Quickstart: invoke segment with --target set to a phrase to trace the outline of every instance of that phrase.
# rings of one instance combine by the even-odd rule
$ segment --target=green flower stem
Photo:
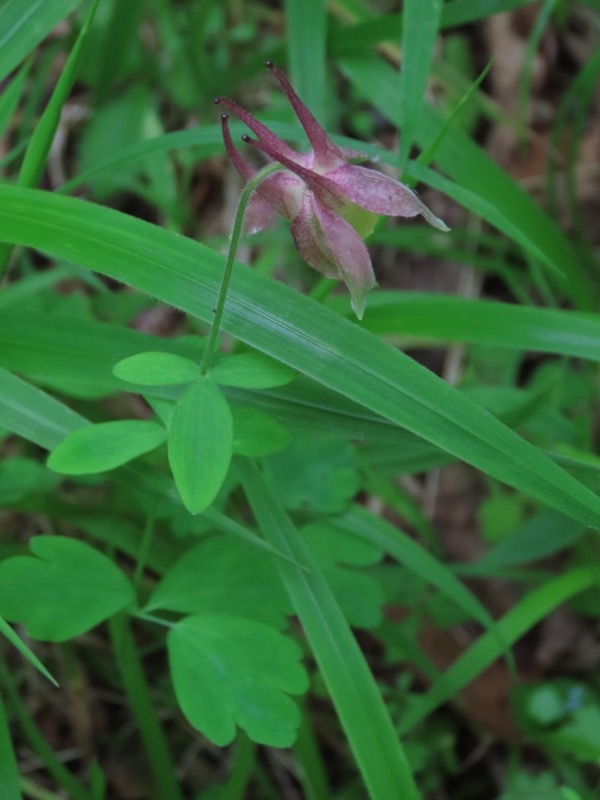
[[[250,179],[244,188],[240,197],[236,211],[229,247],[221,282],[214,320],[200,366],[200,373],[204,376],[211,365],[217,345],[229,285],[242,232],[242,228],[245,212],[252,193],[264,179],[273,173],[283,168],[280,164],[274,163],[268,165]]]
[[[115,659],[119,668],[124,687],[148,757],[149,767],[156,783],[156,796],[162,799],[183,800],[183,796],[177,781],[166,739],[155,712],[135,641],[132,634],[128,617],[124,612],[109,619],[109,627]]]
[[[81,784],[58,758],[30,715],[20,696],[9,669],[4,662],[0,659],[0,680],[5,690],[10,709],[18,721],[23,732],[33,749],[43,761],[47,771],[67,793],[72,800],[94,800],[92,793]]]

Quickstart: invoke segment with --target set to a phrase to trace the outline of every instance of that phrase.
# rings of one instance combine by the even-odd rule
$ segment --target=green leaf
[[[231,412],[226,400],[213,380],[208,377],[201,377],[182,396],[175,407],[171,419],[168,444],[169,460],[177,488],[187,510],[194,515],[200,513],[212,504],[222,486],[228,471],[232,454],[233,426]]]
[[[336,514],[344,511],[360,485],[355,452],[351,444],[339,437],[313,432],[296,436],[286,450],[269,457],[266,462],[266,472],[270,484],[282,503],[287,509],[312,513]]]
[[[29,542],[33,556],[19,556],[7,559],[0,564],[0,614],[11,621],[24,623],[30,636],[35,639],[54,642],[65,641],[84,633],[135,601],[133,588],[123,573],[105,556],[85,543],[64,537],[36,536]]]
[[[308,569],[303,571],[278,559],[276,564],[312,650],[368,789],[371,800],[389,800],[396,797],[405,800],[419,800],[419,795],[399,739],[369,668],[327,583],[276,496],[256,468],[248,462],[240,460],[237,467],[254,513],[267,541]]]
[[[242,406],[236,404],[231,406],[233,421],[233,452],[237,454],[255,458],[272,454],[283,449],[289,444],[291,437],[287,430],[273,418],[255,408],[246,405]]]
[[[365,629],[375,628],[382,621],[382,610],[385,600],[384,592],[379,582],[371,576],[352,567],[363,567],[378,563],[383,555],[381,549],[332,523],[320,521],[306,526],[300,530],[300,535],[317,563],[350,626]]]
[[[296,374],[294,370],[283,364],[277,362],[261,353],[243,353],[223,358],[209,369],[209,373],[216,383],[221,385],[252,389],[266,389],[287,384],[293,380]]]
[[[306,105],[322,124],[326,123],[327,108],[326,93],[327,5],[320,0],[284,0],[287,54],[291,80],[296,90]]]
[[[4,79],[21,60],[28,54],[75,8],[80,4],[81,0],[54,0],[50,3],[45,0],[4,0],[0,8],[0,80]]]
[[[156,448],[165,441],[167,434],[163,427],[153,422],[137,420],[122,420],[95,424],[84,427],[67,436],[53,451],[48,459],[48,467],[53,470],[62,474],[75,475],[94,474],[114,469]]]
[[[32,62],[28,61],[22,67],[12,80],[5,87],[0,94],[0,136],[4,136],[12,121],[15,112],[21,99],[26,80],[28,76]]]
[[[402,28],[402,57],[400,77],[400,92],[402,107],[403,128],[400,143],[400,169],[404,170],[418,127],[421,108],[434,55],[434,47],[439,25],[442,4],[441,0],[407,0],[403,5]]]
[[[116,364],[112,371],[115,377],[128,382],[144,386],[162,386],[183,384],[192,382],[199,377],[199,365],[191,360],[168,352],[144,352],[123,359]]]
[[[217,614],[205,614],[185,618],[170,631],[167,641],[171,671],[176,697],[189,723],[219,747],[226,746],[234,740],[237,725],[243,729],[253,741],[273,747],[288,747],[293,744],[300,721],[299,709],[287,695],[303,693],[308,687],[307,675],[300,663],[301,651],[296,643],[266,625],[243,618]]]
[[[493,574],[496,569],[508,566],[515,566],[546,558],[561,550],[571,546],[584,537],[587,531],[586,527],[563,515],[550,511],[543,511],[526,520],[514,533],[491,550],[480,560],[469,566],[478,574],[485,572]]]
[[[548,772],[544,772],[540,774],[534,775],[524,772],[518,772],[514,778],[509,781],[510,786],[508,790],[501,795],[498,800],[541,800],[567,800],[558,785],[554,776]]]
[[[370,543],[395,559],[415,574],[432,585],[447,598],[467,613],[469,617],[476,620],[489,630],[494,629],[494,622],[486,608],[480,602],[454,575],[447,567],[407,535],[390,524],[359,506],[355,506],[343,517],[337,520],[335,524]]]
[[[247,618],[277,627],[282,627],[284,617],[292,611],[289,601],[270,557],[265,555],[263,551],[247,543],[228,536],[213,537],[204,540],[184,554],[167,572],[152,594],[144,610],[164,609],[185,613],[215,613]]]
[[[579,762],[597,765],[600,758],[600,710],[597,705],[577,709],[567,723],[562,726],[548,737],[553,747],[571,755]]]
[[[519,350],[529,350],[559,354],[596,361],[600,361],[600,318],[596,315],[571,311],[521,306],[484,300],[474,300],[430,293],[385,291],[371,293],[369,300],[369,311],[361,325],[377,335],[408,337],[412,344],[436,342],[463,342]],[[330,303],[336,310],[342,310],[342,303],[337,298]]]

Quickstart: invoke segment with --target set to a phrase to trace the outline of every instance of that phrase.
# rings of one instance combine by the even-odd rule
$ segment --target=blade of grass
[[[369,302],[369,311],[361,325],[377,335],[417,339],[416,345],[437,342],[450,343],[461,342],[526,351],[545,352],[600,362],[600,316],[578,312],[520,306],[485,300],[481,301],[428,293],[387,291],[372,293]],[[345,310],[342,298],[335,297],[328,304],[339,311]]]
[[[60,119],[62,109],[70,93],[77,75],[87,37],[96,12],[99,0],[93,0],[80,31],[50,98],[38,123],[32,135],[23,160],[18,180],[18,185],[28,187],[36,186],[40,180]]]
[[[19,778],[15,756],[11,740],[5,708],[0,695],[0,797],[3,800],[23,800],[19,787]]]
[[[600,523],[600,498],[550,461],[543,454],[472,401],[403,354],[306,297],[247,269],[235,270],[222,328],[232,335],[493,476],[594,527]],[[223,257],[194,242],[118,212],[54,194],[0,185],[0,239],[37,247],[55,257],[70,260],[124,282],[207,321],[211,320],[223,262]]]
[[[492,56],[484,68],[472,83],[448,116],[435,139],[426,147],[422,151],[416,159],[416,163],[425,166],[429,166],[432,162],[438,149],[442,144],[451,126],[463,107],[464,107],[475,93],[489,72],[494,62],[494,56]],[[406,185],[412,185],[411,181]]]
[[[0,7],[0,81],[4,79],[20,62],[28,54],[67,16],[80,4],[81,0],[54,0],[50,3],[45,0],[5,0]]]
[[[17,107],[22,96],[23,90],[28,73],[31,66],[31,61],[27,61],[22,67],[9,84],[4,88],[0,97],[0,137],[4,135],[10,124]]]
[[[58,683],[38,658],[22,640],[4,619],[0,616],[0,634],[4,635],[9,642],[22,654],[24,658],[55,686],[58,687]]]
[[[288,61],[292,83],[305,104],[324,126],[327,121],[326,88],[327,84],[326,77],[327,4],[319,0],[285,0],[285,11],[286,38]]]
[[[408,161],[410,150],[415,139],[428,78],[433,60],[435,43],[439,26],[442,0],[405,0],[403,5],[402,30],[402,56],[400,76],[400,95],[403,123],[400,147],[399,168],[403,173]]]
[[[522,134],[521,143],[528,126],[527,104],[530,96],[533,73],[534,59],[545,29],[556,5],[557,0],[544,0],[543,4],[537,15],[534,25],[528,36],[523,62],[523,66],[520,72],[517,93],[517,111],[519,122],[519,127]]]
[[[476,192],[464,187],[461,183],[452,181],[416,162],[412,162],[408,168],[408,172],[412,177],[424,182],[455,200],[461,205],[489,222],[501,231],[505,233],[524,248],[527,254],[543,263],[557,280],[566,288],[565,279],[563,271],[553,258],[549,257],[544,245],[528,226],[515,219],[509,209],[496,203],[493,197],[489,198]]]
[[[60,121],[62,108],[70,93],[77,74],[86,39],[96,11],[99,0],[93,0],[80,32],[67,60],[56,85],[40,119],[29,141],[19,173],[18,182],[20,186],[32,187],[37,185],[44,169],[50,148]],[[0,249],[0,279],[5,272],[12,249],[9,245],[4,244]]]
[[[597,569],[580,568],[569,571],[549,581],[526,596],[496,623],[497,630],[506,643],[513,644],[560,605],[577,594],[593,586],[598,585],[600,573]],[[496,660],[501,653],[501,646],[493,633],[485,633],[467,650],[461,655],[441,677],[407,712],[401,723],[401,730],[406,733],[430,714],[443,703],[456,695]]]
[[[258,469],[248,461],[238,461],[237,467],[254,514],[267,541],[307,568],[305,573],[282,563],[277,566],[326,684],[372,800],[387,800],[391,798],[416,799],[420,797],[402,748],[373,677],[340,609],[330,589],[283,508]]]

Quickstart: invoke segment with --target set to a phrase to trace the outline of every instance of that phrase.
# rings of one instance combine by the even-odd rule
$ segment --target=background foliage
[[[404,0],[288,0],[282,3],[192,0],[4,0],[0,10],[0,270],[5,276],[0,294],[0,621],[4,659],[0,669],[0,794],[8,799],[210,798],[406,799],[597,800],[600,750],[598,611],[599,458],[596,454],[599,343],[597,205],[599,20],[596,0]],[[200,371],[241,182],[226,161],[212,96],[231,95],[285,139],[307,147],[296,119],[263,64],[269,58],[285,68],[300,95],[338,143],[367,152],[381,170],[410,184],[452,229],[449,235],[406,219],[381,222],[368,243],[379,282],[361,322],[353,319],[346,290],[302,264],[284,222],[243,241],[224,313],[222,351],[205,375]]]

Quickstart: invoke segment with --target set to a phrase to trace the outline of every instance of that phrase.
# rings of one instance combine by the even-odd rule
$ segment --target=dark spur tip
[[[221,103],[222,99],[220,96],[218,96],[213,99],[213,104],[218,105]]]
[[[274,66],[274,62],[271,60],[267,60],[265,63],[265,67],[269,69],[273,69],[275,65]]]
[[[227,121],[229,118],[229,114],[224,112],[220,115],[220,119],[223,121]]]
[[[247,134],[242,134],[241,138],[242,140],[243,141],[247,143],[251,140],[249,135]]]

